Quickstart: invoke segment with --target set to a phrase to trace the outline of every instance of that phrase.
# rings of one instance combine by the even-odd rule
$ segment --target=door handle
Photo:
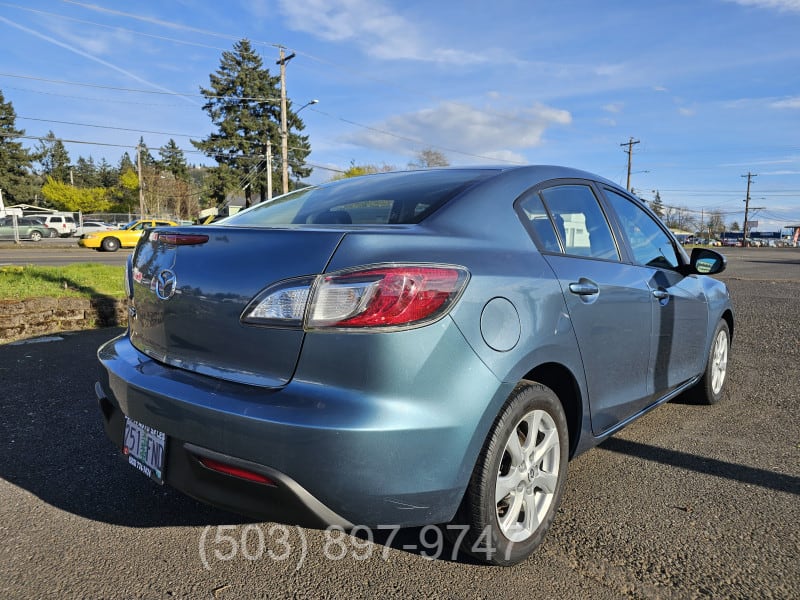
[[[585,279],[577,283],[573,283],[569,284],[569,289],[573,294],[584,296],[595,295],[599,293],[599,289],[597,285],[593,283],[587,282]]]
[[[665,291],[667,290],[662,290],[658,289],[660,290],[653,290],[652,293],[654,297],[660,300],[664,300],[669,298],[670,296],[669,292]]]

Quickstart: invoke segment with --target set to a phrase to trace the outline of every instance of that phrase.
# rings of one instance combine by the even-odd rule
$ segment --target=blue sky
[[[280,44],[297,55],[287,66],[287,92],[295,107],[319,99],[301,112],[312,147],[313,182],[324,181],[351,163],[406,167],[424,147],[442,151],[453,164],[561,164],[586,169],[625,185],[627,156],[620,145],[634,137],[632,186],[646,200],[658,189],[665,204],[698,211],[723,210],[728,221],[743,221],[746,173],[755,173],[751,193],[760,230],[800,223],[800,0],[652,0],[647,2],[579,0],[465,0],[449,2],[377,0],[172,0],[120,3],[109,0],[0,2],[0,89],[18,114],[17,125],[30,136],[45,136],[50,129],[59,137],[91,144],[66,143],[72,159],[91,156],[114,163],[142,137],[153,152],[173,137],[192,164],[211,164],[189,143],[213,131],[197,91],[218,67],[221,53],[243,37],[250,39],[273,74]]]

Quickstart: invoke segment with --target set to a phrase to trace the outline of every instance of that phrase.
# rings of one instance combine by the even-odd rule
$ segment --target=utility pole
[[[272,187],[272,158],[271,141],[269,138],[267,141],[266,157],[267,177],[267,199],[271,201],[273,192]]]
[[[283,47],[279,47],[279,60],[275,63],[280,66],[281,109],[281,156],[282,162],[281,166],[282,174],[282,194],[288,193],[288,137],[286,96],[285,73],[285,67],[287,62],[295,57],[295,53],[285,56]]]
[[[620,144],[620,146],[626,146],[629,148],[624,151],[628,156],[627,165],[627,182],[626,189],[631,192],[631,178],[632,156],[632,146],[636,144],[640,143],[640,141],[630,137],[628,142]]]
[[[749,172],[745,175],[740,175],[747,178],[747,189],[745,203],[746,203],[744,220],[743,229],[743,235],[742,246],[747,248],[748,244],[748,221],[749,213],[750,191],[751,182],[752,178],[757,176],[757,174],[753,174]]]
[[[145,214],[144,207],[143,176],[142,173],[141,150],[141,145],[137,145],[137,160],[138,172],[139,194],[140,214],[140,218],[144,218]]]

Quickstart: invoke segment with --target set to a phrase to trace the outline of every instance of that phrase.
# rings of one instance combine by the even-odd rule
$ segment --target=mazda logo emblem
[[[174,272],[168,269],[164,269],[157,274],[155,290],[157,297],[162,300],[168,300],[175,294],[177,283],[177,278]]]

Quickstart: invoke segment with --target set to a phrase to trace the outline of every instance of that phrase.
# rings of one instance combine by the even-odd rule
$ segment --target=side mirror
[[[724,271],[727,265],[726,258],[720,253],[710,249],[704,248],[693,248],[691,255],[690,262],[691,272],[698,274],[709,275],[718,274]]]

